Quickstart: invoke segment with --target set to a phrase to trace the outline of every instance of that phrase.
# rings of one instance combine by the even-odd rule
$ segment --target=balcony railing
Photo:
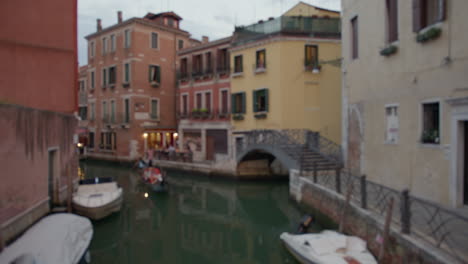
[[[283,16],[271,20],[247,26],[236,27],[235,30],[236,40],[231,44],[234,46],[240,45],[250,41],[262,38],[268,35],[281,33],[292,34],[305,34],[311,36],[328,37],[339,38],[341,35],[341,23],[339,18],[300,17],[293,17]]]
[[[202,120],[211,119],[229,119],[230,117],[230,112],[227,110],[215,109],[217,110],[204,111],[192,110],[192,112],[180,112],[178,115],[178,119],[198,119]]]

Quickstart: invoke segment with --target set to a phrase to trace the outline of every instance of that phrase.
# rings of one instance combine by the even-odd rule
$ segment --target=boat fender
[[[305,215],[302,219],[302,220],[299,225],[297,233],[298,232],[300,234],[306,233],[309,227],[313,222],[313,217],[310,215]]]

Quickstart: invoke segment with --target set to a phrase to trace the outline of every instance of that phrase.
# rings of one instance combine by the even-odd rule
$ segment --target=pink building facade
[[[68,188],[77,175],[77,162],[74,138],[77,121],[74,113],[77,109],[77,48],[76,44],[77,20],[77,1],[48,0],[37,2],[19,0],[0,2],[0,92],[0,167],[2,168],[0,190],[0,249],[38,219],[49,212],[51,207],[64,204],[67,197]]]
[[[203,37],[203,41],[200,45],[178,51],[178,104],[178,117],[179,149],[192,151],[194,161],[206,161],[223,166],[224,162],[232,161],[230,110],[230,85],[229,48],[231,37],[209,42],[207,37]]]

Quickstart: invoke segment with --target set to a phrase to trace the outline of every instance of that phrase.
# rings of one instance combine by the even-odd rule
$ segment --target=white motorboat
[[[11,263],[22,263],[26,264],[37,263],[60,264],[66,264],[89,263],[90,259],[88,249],[90,243],[93,235],[93,228],[90,220],[84,217],[66,213],[54,214],[45,217],[31,227],[19,238],[0,253],[0,263],[10,264]]]
[[[76,192],[73,196],[73,207],[76,213],[91,218],[89,219],[97,220],[101,219],[115,212],[120,211],[123,200],[123,191],[112,178],[94,178],[81,181],[79,186]]]
[[[367,249],[366,242],[357,237],[349,236],[344,235],[335,231],[325,230],[320,233],[304,234],[296,235],[288,233],[283,233],[279,236],[288,250],[299,262],[310,264],[347,264],[351,263],[372,264],[376,264],[377,262],[371,253]]]

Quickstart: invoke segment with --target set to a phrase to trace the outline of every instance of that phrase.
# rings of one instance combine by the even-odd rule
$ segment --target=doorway
[[[463,164],[463,204],[468,207],[468,121],[464,121],[464,131],[463,138],[464,136]]]
[[[50,208],[52,208],[54,204],[54,180],[56,176],[56,167],[57,161],[56,163],[57,155],[57,150],[53,149],[55,150],[49,150],[48,157],[48,188],[49,204]]]

